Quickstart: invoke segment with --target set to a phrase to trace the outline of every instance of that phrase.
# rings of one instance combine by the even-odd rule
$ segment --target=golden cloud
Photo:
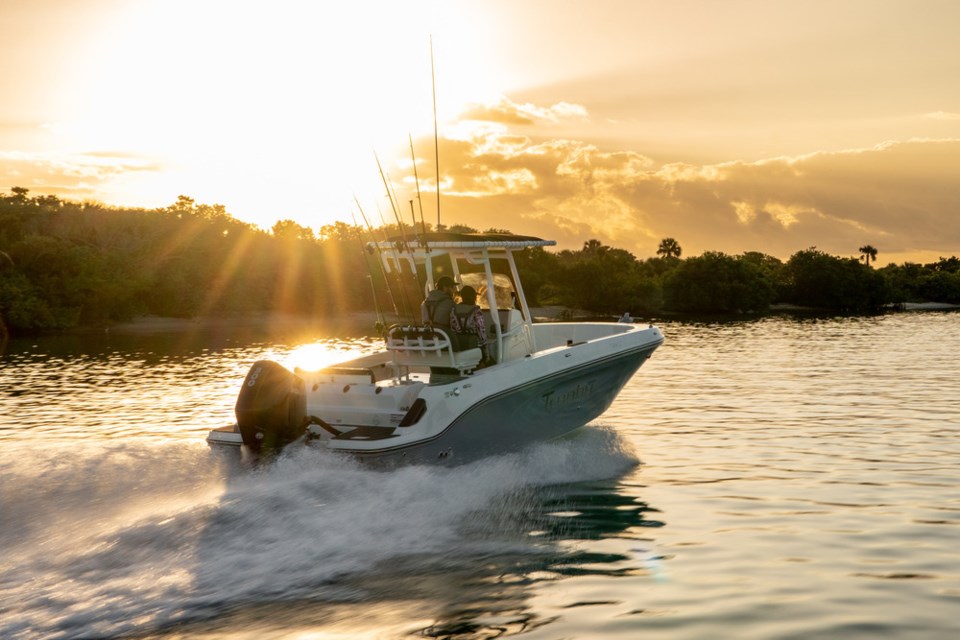
[[[44,194],[55,195],[69,199],[96,199],[100,197],[100,189],[103,184],[116,177],[132,173],[158,171],[162,168],[154,162],[128,153],[96,152],[76,154],[50,154],[0,151],[0,175],[6,175],[14,183],[6,186],[21,186]]]
[[[592,237],[642,256],[653,256],[660,238],[675,237],[690,256],[710,249],[734,253],[760,251],[783,258],[811,246],[840,255],[856,255],[857,247],[869,243],[890,254],[942,252],[949,255],[960,251],[960,140],[912,140],[880,144],[871,148],[704,166],[670,163],[657,167],[651,159],[633,151],[605,151],[582,141],[534,139],[488,128],[473,139],[441,141],[442,170],[452,188],[444,194],[445,217],[481,228],[498,227],[554,238],[570,248],[580,247],[585,239]],[[523,180],[505,180],[503,176],[522,176]]]
[[[498,103],[483,105],[479,104],[471,105],[460,116],[460,120],[495,123],[507,125],[531,125],[539,123],[555,123],[565,120],[587,117],[587,110],[581,105],[561,102],[548,107],[542,107],[527,103],[523,104],[516,103],[502,96]]]

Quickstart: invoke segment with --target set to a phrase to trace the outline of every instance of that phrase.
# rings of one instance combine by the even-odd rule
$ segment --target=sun
[[[453,78],[443,79],[437,93],[438,119],[448,120],[467,103],[492,90],[493,72],[455,54],[471,48],[469,19],[451,2],[364,2],[336,4],[281,1],[268,4],[228,1],[162,0],[119,5],[83,56],[84,79],[74,81],[74,97],[63,126],[74,149],[148,158],[155,170],[116,174],[102,188],[109,200],[148,206],[165,206],[184,193],[201,202],[225,204],[233,215],[269,228],[277,219],[290,218],[315,228],[336,220],[350,221],[354,195],[384,192],[374,159],[374,150],[386,155],[408,151],[407,138],[432,136],[433,100],[430,47],[432,33],[440,70],[466,66],[472,84]]]

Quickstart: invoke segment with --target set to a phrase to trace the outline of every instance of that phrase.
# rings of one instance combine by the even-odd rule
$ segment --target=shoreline
[[[204,329],[233,328],[246,327],[266,329],[270,331],[279,330],[321,328],[340,327],[345,325],[357,327],[368,325],[373,329],[377,320],[377,313],[360,311],[331,316],[308,316],[275,312],[267,312],[238,316],[215,316],[188,318],[175,318],[159,316],[141,316],[126,322],[111,324],[100,328],[94,327],[86,330],[102,329],[107,332],[130,333],[150,333],[177,332]]]
[[[352,311],[328,316],[306,316],[276,312],[262,312],[239,316],[217,316],[182,318],[147,315],[109,325],[85,326],[51,332],[44,332],[40,335],[101,332],[124,334],[151,334],[242,329],[247,328],[269,332],[310,331],[321,330],[327,333],[368,330],[370,335],[375,335],[378,316],[375,311]],[[530,307],[535,322],[561,322],[595,320],[599,318],[615,322],[616,317],[595,314],[559,305]],[[923,302],[887,306],[881,313],[896,312],[951,311],[960,309],[960,305],[944,303]],[[784,313],[846,315],[830,310],[784,304],[772,305],[766,313],[755,314],[759,317]],[[703,317],[719,317],[713,314],[694,314],[662,312],[655,314],[639,314],[633,317],[635,321],[663,318],[677,319]],[[0,331],[0,341],[29,336],[5,335]],[[388,316],[386,324],[391,324],[396,320]]]
[[[902,310],[909,311],[928,311],[951,310],[960,309],[960,305],[947,303],[929,302],[925,302],[923,303],[903,303],[899,306]]]
[[[157,316],[142,316],[126,322],[112,324],[101,328],[107,331],[128,332],[149,332],[180,331],[189,329],[248,326],[265,327],[275,329],[341,326],[346,325],[357,327],[367,325],[372,329],[379,320],[375,311],[353,311],[342,314],[327,316],[306,316],[276,312],[266,312],[234,317],[218,317],[176,318]],[[550,305],[530,308],[535,321],[550,322],[598,318],[596,314],[559,305]],[[928,302],[924,303],[907,303],[886,309],[896,311],[943,311],[960,309],[960,305],[944,303]],[[783,312],[818,313],[830,310],[786,304],[772,305],[768,313],[774,314]],[[85,330],[96,330],[102,327],[89,327]],[[655,316],[677,315],[660,313]],[[646,313],[634,317],[647,317]],[[393,323],[388,319],[387,324]]]
[[[225,317],[214,316],[190,318],[177,318],[158,316],[140,316],[129,321],[112,324],[101,327],[77,327],[79,331],[102,331],[125,333],[148,333],[175,332],[198,329],[233,328],[246,326],[276,330],[310,328],[362,327],[367,325],[372,331],[379,319],[375,311],[353,311],[329,316],[307,316],[274,312],[265,312],[241,316]],[[571,312],[573,318],[588,317],[584,312],[573,312],[562,306],[531,307],[535,321],[547,322],[556,321]],[[392,324],[392,320],[387,318],[387,325]]]

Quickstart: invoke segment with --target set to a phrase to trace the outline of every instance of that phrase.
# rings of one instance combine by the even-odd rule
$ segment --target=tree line
[[[683,259],[681,245],[673,237],[661,240],[656,257],[639,260],[626,251],[606,246],[592,239],[577,251],[561,251],[556,257],[556,269],[548,290],[539,293],[569,305],[605,313],[629,311],[650,314],[669,312],[705,313],[765,313],[774,305],[789,305],[840,313],[869,313],[910,302],[938,302],[960,305],[960,259],[953,257],[922,265],[913,263],[891,264],[877,270],[871,266],[879,251],[870,245],[860,247],[861,259],[834,256],[812,247],[796,252],[787,261],[756,251],[734,255],[713,251]]]
[[[280,220],[268,232],[231,216],[222,205],[202,205],[183,195],[170,206],[156,209],[122,208],[66,201],[54,196],[31,196],[27,189],[16,187],[0,196],[0,332],[22,333],[120,322],[144,315],[172,317],[236,316],[268,311],[329,317],[344,312],[379,309],[386,315],[411,313],[424,293],[416,274],[385,274],[364,247],[368,240],[380,240],[404,231],[395,226],[373,229],[340,222],[314,230],[290,220]],[[761,313],[780,302],[844,312],[869,312],[897,302],[922,301],[960,303],[960,261],[955,257],[924,265],[908,263],[873,269],[877,249],[867,246],[863,261],[832,256],[813,248],[798,252],[785,261],[755,251],[733,256],[715,251],[684,259],[678,241],[666,238],[655,257],[639,260],[629,252],[589,239],[580,250],[549,251],[529,248],[517,260],[530,305],[558,304],[598,314],[630,312],[636,315],[670,312],[723,313]],[[477,231],[455,225],[446,231]]]

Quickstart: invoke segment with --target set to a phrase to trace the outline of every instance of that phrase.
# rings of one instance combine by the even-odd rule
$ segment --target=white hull
[[[627,381],[664,339],[658,328],[614,323],[559,323],[535,325],[536,342],[547,346],[529,356],[506,362],[445,382],[430,382],[430,372],[424,369],[399,378],[391,368],[391,354],[387,351],[346,362],[320,372],[296,372],[305,382],[307,415],[320,417],[332,430],[311,425],[307,438],[311,445],[366,458],[383,458],[406,462],[450,461],[461,462],[496,453],[502,453],[567,434],[603,414]],[[209,443],[242,445],[238,429],[212,431]],[[424,411],[415,424],[400,426],[418,399]]]

